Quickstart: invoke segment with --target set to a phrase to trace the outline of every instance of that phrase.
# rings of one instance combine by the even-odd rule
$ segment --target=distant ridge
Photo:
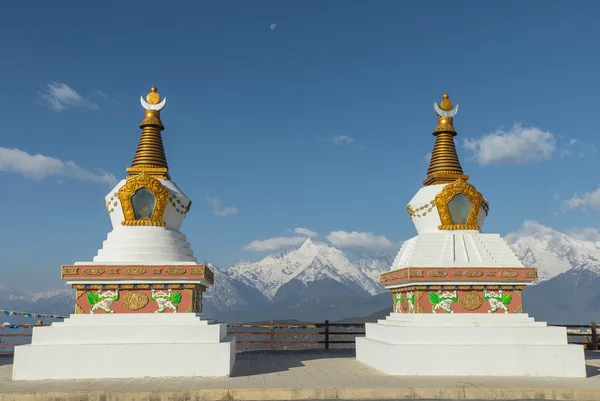
[[[304,322],[343,322],[356,323],[381,319],[391,311],[391,295],[377,281],[380,274],[390,270],[395,254],[376,255],[352,260],[341,251],[320,241],[309,239],[301,246],[284,250],[255,263],[241,262],[224,271],[212,265],[216,282],[204,293],[203,304],[205,315],[226,322],[258,322],[265,325],[271,320],[296,324]],[[506,236],[507,242],[526,266],[538,268],[540,279],[538,284],[524,291],[524,310],[537,319],[552,323],[587,324],[591,321],[600,322],[600,242],[557,231],[533,221],[526,221],[519,230]],[[73,313],[75,291],[70,289],[41,293],[16,293],[5,286],[0,286],[0,309],[67,315]]]

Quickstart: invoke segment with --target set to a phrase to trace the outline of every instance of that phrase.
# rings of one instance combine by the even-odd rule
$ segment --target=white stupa
[[[110,217],[113,229],[92,261],[62,266],[61,276],[76,290],[75,313],[63,322],[33,329],[32,344],[15,348],[13,380],[129,378],[189,376],[230,376],[235,360],[235,337],[227,336],[227,325],[202,317],[202,294],[213,281],[213,273],[206,265],[198,263],[186,238],[179,230],[192,203],[170,177],[161,135],[163,129],[160,114],[167,100],[161,99],[155,86],[145,100],[141,99],[146,115],[141,124],[142,134],[128,177],[117,184],[105,198],[105,205]]]
[[[436,139],[425,184],[408,204],[407,211],[419,234],[403,244],[389,272],[382,275],[381,283],[393,293],[393,311],[386,319],[366,324],[366,337],[356,339],[356,354],[358,360],[390,375],[427,375],[438,376],[453,375],[496,376],[586,377],[585,360],[582,345],[568,345],[566,329],[562,327],[549,327],[545,322],[537,322],[523,312],[521,292],[538,277],[535,269],[525,268],[500,235],[480,233],[489,210],[489,204],[473,185],[468,183],[458,159],[453,138],[456,134],[452,123],[459,106],[453,109],[448,95],[444,94],[442,102],[433,106],[438,116],[438,124],[434,132]]]

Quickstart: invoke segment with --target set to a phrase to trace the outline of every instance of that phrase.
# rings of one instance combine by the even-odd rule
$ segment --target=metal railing
[[[6,326],[0,326],[0,356],[11,355],[15,352],[13,347],[30,343],[32,334],[32,327],[38,327],[49,326],[49,324],[45,324],[22,324]],[[23,339],[23,342],[18,340]],[[21,332],[14,332],[19,331]]]
[[[323,323],[300,323],[296,324],[282,323],[277,323],[272,320],[267,324],[228,324],[228,334],[235,334],[237,338],[236,344],[246,345],[253,344],[264,345],[269,347],[257,348],[252,349],[267,349],[271,350],[278,349],[277,345],[283,345],[285,349],[292,345],[296,349],[303,348],[297,346],[323,344],[325,349],[328,350],[332,344],[354,344],[354,337],[358,335],[364,335],[365,323],[330,323],[328,319]],[[241,328],[248,328],[263,329],[259,331],[242,331]],[[360,331],[340,331],[331,329],[360,329]],[[290,336],[303,337],[302,339],[289,339]],[[352,339],[337,339],[346,336],[352,337]],[[253,339],[247,339],[251,335]]]
[[[548,326],[559,327],[565,327],[567,330],[568,343],[572,344],[579,344],[584,345],[587,350],[599,350],[598,337],[598,325],[594,322],[592,322],[588,325],[575,325],[553,324],[548,324]],[[574,341],[583,338],[584,341]]]
[[[249,349],[258,350],[295,349],[317,348],[321,346],[326,350],[332,349],[331,345],[345,345],[345,348],[353,348],[356,336],[365,335],[365,323],[331,323],[327,320],[322,323],[281,323],[271,320],[268,324],[252,323],[246,323],[228,324],[228,333],[238,337],[236,343],[241,345],[240,350]],[[0,326],[0,356],[14,354],[14,347],[30,343],[32,334],[32,328],[37,327],[49,326],[49,324],[20,324],[8,326]],[[594,321],[589,325],[576,325],[554,324],[548,326],[565,327],[567,330],[568,342],[572,344],[582,344],[589,350],[598,350],[600,345],[598,339],[598,327]]]

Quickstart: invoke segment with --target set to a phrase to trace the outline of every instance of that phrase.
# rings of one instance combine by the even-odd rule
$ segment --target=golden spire
[[[152,176],[170,179],[161,133],[164,128],[160,118],[160,113],[166,103],[166,98],[161,99],[154,84],[146,97],[146,101],[142,98],[140,98],[142,105],[146,110],[144,119],[140,125],[142,133],[131,167],[126,170],[131,176],[143,173]]]
[[[438,117],[438,123],[433,133],[436,139],[433,149],[426,179],[423,182],[424,185],[430,185],[448,183],[461,179],[467,180],[468,176],[464,174],[457,155],[453,137],[457,135],[453,125],[453,118],[456,114],[458,110],[458,106],[452,109],[453,105],[449,98],[448,94],[444,93],[443,98],[439,105],[434,103],[434,109]]]

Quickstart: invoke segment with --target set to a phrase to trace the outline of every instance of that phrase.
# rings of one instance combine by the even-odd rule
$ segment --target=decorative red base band
[[[142,284],[100,285],[101,284],[85,285],[76,284],[72,286],[76,291],[76,297],[75,314],[131,313],[202,313],[202,293],[207,288],[196,284],[171,284],[167,285],[161,284],[150,285]]]
[[[198,265],[111,265],[63,265],[61,269],[61,279],[73,281],[78,280],[96,280],[105,278],[114,279],[157,279],[158,282],[161,279],[203,279],[207,280],[209,284],[213,284],[214,280],[213,272],[205,265]]]
[[[537,269],[533,268],[425,268],[419,268],[409,267],[382,274],[380,280],[381,284],[386,286],[416,282],[476,282],[515,283],[532,282],[537,279]]]
[[[398,313],[522,313],[522,291],[526,286],[501,286],[485,285],[463,286],[433,286],[413,286],[392,290],[393,300],[393,312]]]

